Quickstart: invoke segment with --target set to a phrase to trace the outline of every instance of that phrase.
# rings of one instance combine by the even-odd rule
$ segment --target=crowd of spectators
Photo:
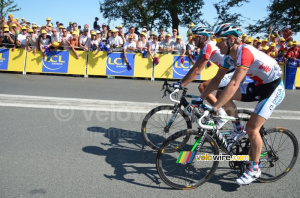
[[[34,22],[27,22],[23,17],[20,22],[18,18],[14,18],[10,13],[7,20],[3,19],[1,30],[0,46],[13,48],[18,47],[32,51],[35,55],[38,49],[45,54],[50,50],[60,49],[73,51],[76,58],[79,59],[78,50],[93,51],[123,52],[125,55],[125,60],[127,62],[126,53],[135,52],[140,52],[147,57],[147,55],[154,59],[157,53],[168,54],[177,54],[181,56],[187,55],[194,64],[196,55],[199,54],[199,38],[192,34],[193,22],[189,26],[185,40],[179,35],[177,29],[173,29],[171,33],[165,32],[165,29],[160,29],[157,34],[153,31],[148,31],[147,27],[142,27],[140,33],[132,26],[125,32],[122,25],[110,29],[104,22],[101,27],[98,23],[99,19],[96,16],[92,30],[87,23],[82,27],[75,22],[69,22],[68,26],[64,26],[64,24],[57,21],[54,26],[50,18],[46,18],[46,25],[39,26]],[[262,39],[249,37],[245,34],[242,35],[241,42],[249,44],[266,53],[273,58],[277,58],[281,61],[287,59],[300,59],[300,50],[298,41],[293,41],[292,37],[293,33],[288,25],[282,32],[277,32],[274,34],[271,26],[268,38]]]

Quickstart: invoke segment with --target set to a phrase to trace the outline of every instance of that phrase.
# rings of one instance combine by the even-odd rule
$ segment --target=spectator
[[[11,14],[9,14],[8,17],[7,25],[9,26],[9,30],[15,35],[18,33],[14,32],[19,28],[18,27],[21,29],[22,25],[21,27],[20,23],[16,22],[13,18],[13,15]],[[12,26],[15,24],[16,26],[15,25],[16,29],[16,30],[13,30]]]
[[[165,39],[165,33],[164,29],[160,29],[160,31],[158,37],[158,42],[160,37],[161,39],[161,41]]]
[[[59,33],[58,33],[56,28],[53,28],[52,30],[51,41],[52,43],[56,41],[60,43],[61,41],[61,39]]]
[[[75,49],[75,47],[78,47],[78,37],[77,33],[73,31],[72,36],[70,41],[70,45],[71,49],[72,50],[76,57],[76,59],[79,59],[79,56]]]
[[[285,26],[287,27],[283,29],[283,38],[286,40],[284,41],[289,41],[290,38],[293,34],[294,33],[290,30],[291,26],[289,25],[287,26]]]
[[[262,45],[261,47],[262,42],[259,38],[256,43],[256,44],[255,48],[259,50],[262,50]]]
[[[162,42],[164,39],[164,37],[160,35],[158,37],[158,43]]]
[[[265,45],[267,46],[262,47],[261,51],[267,54],[269,49],[269,46]]]
[[[263,40],[262,41],[262,45],[261,46],[262,48],[266,48],[267,45],[268,47],[268,39],[267,38]]]
[[[159,49],[158,37],[155,35],[153,35],[153,40],[151,41],[149,41],[148,46],[148,50],[149,54],[152,59],[153,60],[157,53],[158,53]]]
[[[33,34],[38,35],[38,32],[37,25],[35,24],[32,25],[33,33]]]
[[[137,48],[140,52],[147,51],[147,46],[146,33],[142,32],[140,35],[141,41],[140,39],[137,43]]]
[[[293,41],[289,41],[287,47],[287,49],[291,48],[293,45]]]
[[[72,38],[72,37],[68,32],[66,28],[64,28],[63,31],[63,36],[61,37],[61,41],[60,46],[63,47],[64,50],[69,50],[70,48],[70,42]]]
[[[256,46],[257,44],[258,38],[255,38],[253,41],[253,46]]]
[[[299,43],[298,41],[294,41],[293,44],[293,46],[289,49],[288,50],[288,54],[287,52],[286,58],[290,60],[291,59],[295,61],[300,58],[300,48],[298,47]]]
[[[27,35],[28,37],[27,30],[27,29],[24,25],[22,28],[22,33],[18,35],[16,43],[19,47],[20,45],[22,49],[25,49],[27,45]]]
[[[285,40],[284,38],[281,38],[278,47],[277,45],[278,51],[279,54],[283,54],[283,51],[287,51],[287,49],[286,45]]]
[[[107,37],[108,35],[107,36],[108,33],[107,26],[104,22],[102,25],[101,40],[105,42],[106,42]]]
[[[94,20],[93,27],[94,31],[95,31],[99,30],[97,29],[98,23],[99,18],[97,17],[95,17],[95,22]]]
[[[79,35],[80,32],[77,26],[77,24],[78,23],[74,22],[72,28],[73,26],[72,31],[72,35],[74,31],[79,37]]]
[[[135,52],[136,46],[136,42],[134,41],[134,37],[136,37],[132,34],[128,36],[128,40],[124,45],[123,51],[124,55],[124,60],[125,58],[126,63],[128,63],[128,60],[126,56],[126,52]]]
[[[178,35],[176,39],[176,42],[174,44],[174,50],[175,54],[180,54],[181,58],[182,57],[185,55],[186,51],[186,46],[184,42],[183,43],[182,39],[180,35]]]
[[[6,47],[7,48],[11,48],[15,46],[13,46],[15,43],[15,39],[16,39],[14,35],[9,32],[9,28],[5,28],[4,31],[4,35],[5,36],[1,37],[0,42],[1,47],[2,45]],[[8,44],[10,45],[5,45]]]
[[[46,55],[45,52],[46,51],[45,47],[49,48],[51,45],[51,38],[48,34],[47,36],[47,32],[44,30],[42,30],[41,33],[41,35],[40,35],[38,43],[39,49],[44,55]]]
[[[145,33],[146,36],[145,37],[148,42],[147,28],[145,27],[142,28],[142,33]]]
[[[153,41],[153,36],[155,35],[154,31],[150,31],[150,33],[148,41],[149,42]]]
[[[88,29],[88,36],[91,37],[91,31],[93,30],[90,29],[88,24],[85,24],[84,27],[84,29]]]
[[[245,41],[245,44],[252,45],[253,45],[253,41],[252,37],[248,37]]]
[[[51,22],[51,18],[47,17],[49,18],[46,18],[46,25],[47,27],[50,23],[52,28],[53,27],[53,23]]]
[[[241,41],[243,45],[245,43],[247,39],[247,35],[245,34],[243,34],[242,37]]]
[[[93,51],[96,51],[97,50],[100,43],[97,39],[97,36],[95,31],[92,31],[91,36],[90,44],[89,45],[89,49],[93,49]]]
[[[24,26],[26,25],[26,21],[25,18],[21,18],[21,25]]]
[[[114,30],[111,30],[112,35],[109,39],[110,49],[113,51],[121,51],[121,47],[123,47],[123,41],[121,37],[117,35],[118,30],[116,29],[112,29]]]
[[[17,25],[16,24],[12,24],[12,31],[9,32],[15,36],[15,38],[16,40],[19,33],[19,31],[17,31]],[[15,41],[15,43],[16,43],[16,42]]]
[[[118,26],[119,35],[121,38],[124,44],[126,41],[125,34],[123,32],[123,26],[121,25]]]
[[[96,32],[96,38],[99,44],[100,44],[101,40],[101,33],[98,29]]]
[[[175,43],[177,38],[177,29],[173,29],[172,32],[172,37],[169,39]]]
[[[128,41],[129,40],[129,36],[132,35],[134,36],[133,41],[136,43],[138,40],[138,35],[134,33],[135,31],[135,29],[132,25],[129,29],[129,32],[126,36],[126,40]]]
[[[64,26],[60,25],[59,28],[59,33],[60,39],[63,35],[63,29],[65,29]]]
[[[85,51],[89,51],[88,50],[90,39],[89,35],[88,37],[88,32],[89,30],[88,29],[84,29],[83,35],[81,35],[81,37],[79,39],[79,47],[83,48]]]
[[[162,41],[161,42],[159,47],[160,51],[163,51],[161,52],[165,54],[169,54],[173,51],[174,47],[174,42],[170,40],[170,35],[168,32],[165,36],[165,39]]]
[[[278,49],[276,48],[276,44],[275,43],[271,43],[271,45],[270,45],[268,50],[267,53],[267,54],[273,58],[277,58],[278,56]]]
[[[73,23],[71,22],[69,22],[69,25],[66,30],[70,32],[72,31],[73,27]]]
[[[30,35],[31,36],[27,37],[27,47],[26,47],[29,53],[32,49],[33,50],[33,54],[36,55],[36,51],[38,46],[38,35],[33,33],[35,32],[31,29],[30,28],[28,32]]]
[[[56,30],[59,31],[59,28],[60,24],[58,20],[56,23]]]
[[[189,38],[185,41],[185,45],[187,45],[191,39],[192,41],[193,39],[193,35],[194,34],[190,33],[186,36]]]
[[[46,28],[47,34],[47,35],[52,36],[52,24],[48,24]]]
[[[195,25],[192,21],[189,26],[189,28],[187,32],[187,38],[191,32],[192,34],[192,29]]]
[[[186,45],[186,54],[190,59],[193,65],[194,63],[195,65],[196,58],[193,56],[195,52],[195,44],[194,40],[192,36],[192,33],[189,33],[188,38],[188,43]]]

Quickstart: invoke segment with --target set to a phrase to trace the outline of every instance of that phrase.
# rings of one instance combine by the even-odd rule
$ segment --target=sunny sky
[[[54,24],[57,21],[64,23],[65,27],[70,22],[76,22],[83,27],[84,24],[88,24],[92,27],[95,17],[99,17],[100,24],[104,23],[108,24],[108,21],[109,20],[103,19],[102,15],[99,10],[99,0],[88,0],[84,1],[72,0],[51,0],[51,4],[49,1],[27,0],[14,0],[21,8],[21,10],[13,13],[14,17],[21,19],[23,17],[30,22],[35,22],[39,25],[42,25],[46,23],[45,19],[49,16]],[[244,16],[252,20],[246,20],[244,25],[248,26],[249,23],[252,24],[259,19],[264,19],[267,15],[266,8],[270,1],[268,0],[250,0],[252,1],[239,8],[232,9],[232,12],[240,12]],[[211,13],[215,13],[215,9],[212,7],[213,2],[218,2],[218,0],[204,0],[205,4],[202,10],[204,14],[204,18],[210,22],[214,22],[216,15]],[[111,21],[109,24],[112,28],[122,23],[120,19],[116,21]],[[180,27],[179,31],[183,36],[187,32],[187,27]],[[293,38],[300,41],[300,34],[294,35]],[[171,33],[171,27],[167,30]]]

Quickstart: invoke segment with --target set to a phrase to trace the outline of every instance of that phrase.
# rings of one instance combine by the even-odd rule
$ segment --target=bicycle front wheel
[[[210,160],[206,161],[198,157],[203,156],[219,155],[219,149],[216,143],[209,134],[205,137],[204,144],[194,153],[190,151],[194,148],[196,142],[199,141],[200,135],[197,131],[191,130],[184,130],[174,134],[167,139],[162,146],[158,152],[156,162],[156,167],[159,175],[162,180],[168,185],[173,188],[185,190],[190,189],[196,188],[204,183],[213,176],[218,166],[219,161],[214,161]],[[173,149],[173,152],[166,152],[165,149]],[[182,142],[186,142],[183,146]]]
[[[178,107],[167,105],[164,106],[159,106],[151,110],[145,117],[142,123],[141,131],[144,140],[149,147],[157,151],[165,140],[171,135],[179,131],[193,128],[189,117],[184,114],[182,110]],[[177,108],[178,108],[178,113],[175,114]]]
[[[296,162],[298,155],[299,148],[297,139],[292,132],[284,128],[274,128],[266,131],[262,138],[263,142],[263,146],[262,153],[260,158],[260,162],[262,167],[262,172],[261,177],[258,178],[258,181],[263,182],[273,182],[285,176],[293,167]]]

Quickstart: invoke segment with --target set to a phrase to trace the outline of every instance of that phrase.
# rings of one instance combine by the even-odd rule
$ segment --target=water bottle
[[[127,63],[127,69],[128,71],[132,70],[131,64],[128,62]]]
[[[209,60],[206,65],[208,67],[212,66],[211,65],[211,62]]]
[[[181,64],[185,63],[184,62],[184,57],[181,57]]]
[[[153,62],[154,60],[155,65],[158,65],[159,63],[159,58],[158,57],[154,57]]]
[[[147,58],[147,51],[145,50],[143,51],[142,52],[143,58]]]

